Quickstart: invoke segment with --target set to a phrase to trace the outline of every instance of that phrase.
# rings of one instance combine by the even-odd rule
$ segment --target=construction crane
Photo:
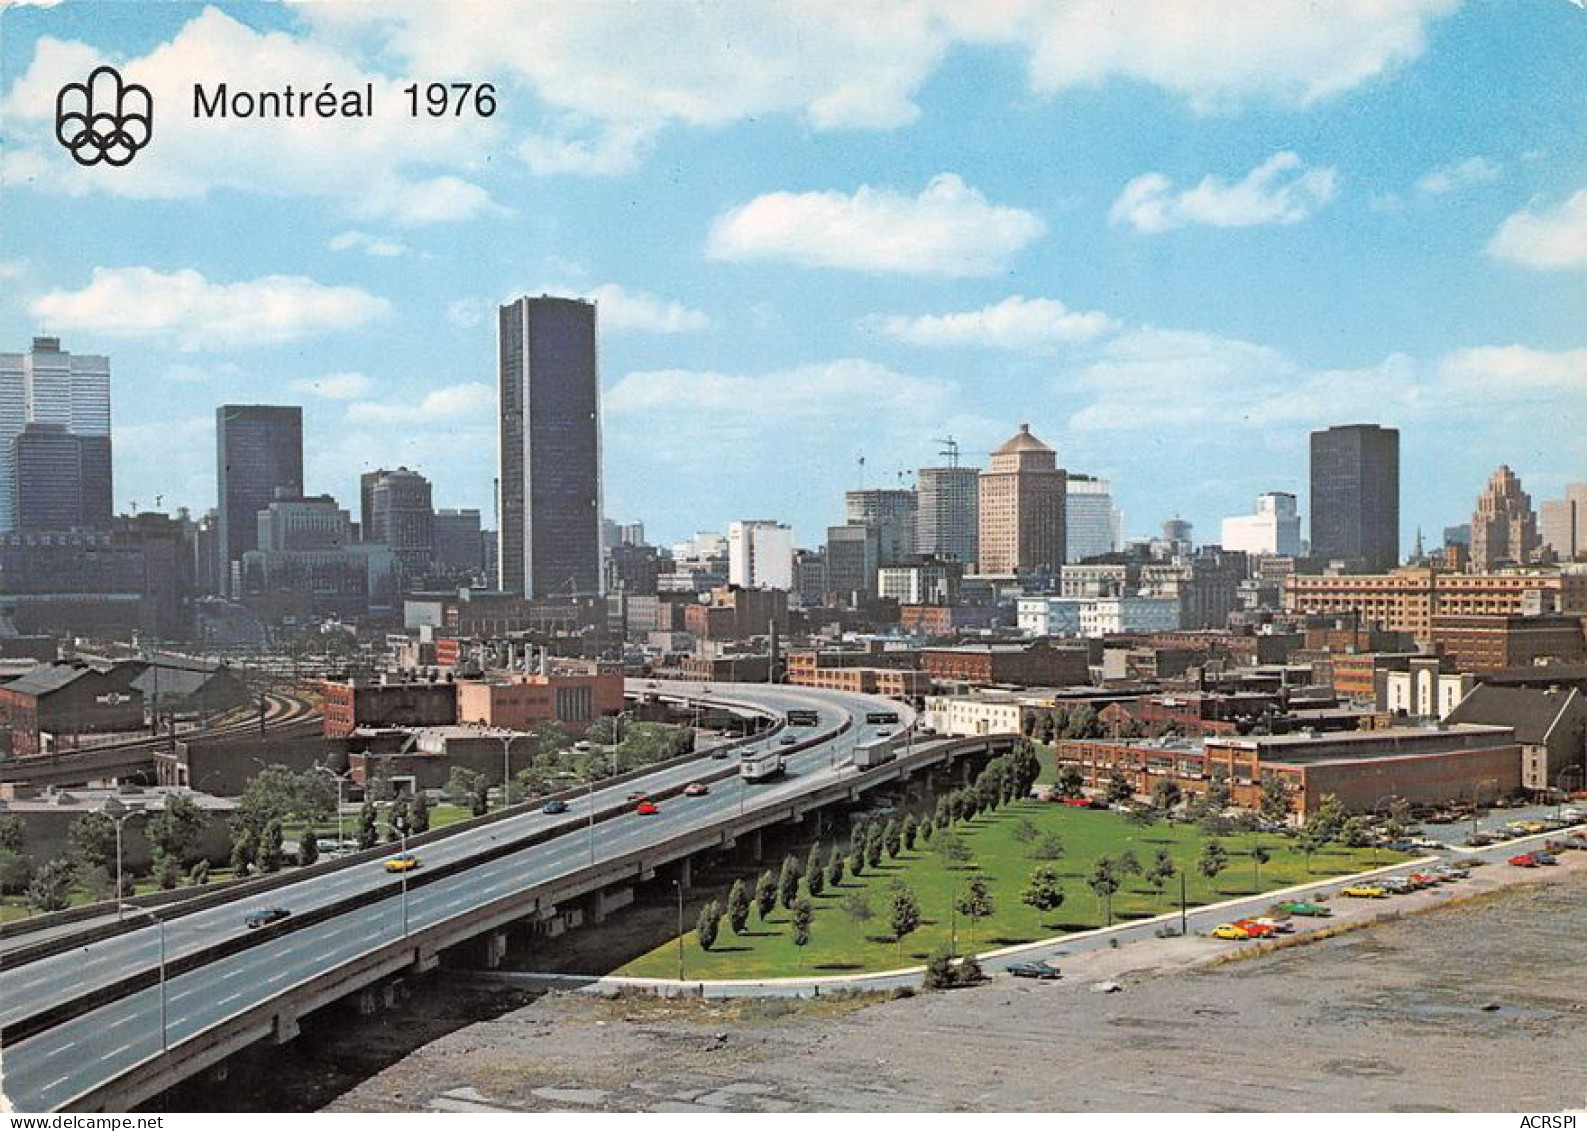
[[[944,446],[937,454],[948,457],[949,466],[956,469],[959,465],[960,446],[955,438],[950,436],[943,438],[935,438],[935,442]]]

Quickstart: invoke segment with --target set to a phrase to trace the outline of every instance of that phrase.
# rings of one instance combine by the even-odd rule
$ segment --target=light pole
[[[343,823],[343,807],[344,803],[343,794],[344,785],[351,777],[351,769],[343,773],[339,773],[320,763],[317,768],[329,775],[335,780],[337,793],[336,811],[337,827],[337,849],[339,853],[346,847]]]
[[[511,779],[510,766],[510,748],[513,741],[526,735],[508,732],[508,734],[495,736],[502,743],[503,755],[503,809],[507,808],[510,803],[510,783]]]
[[[677,896],[678,981],[683,983],[685,976],[684,913],[683,889],[680,878],[673,881]]]
[[[141,806],[129,806],[122,802],[116,796],[110,796],[104,803],[100,811],[115,823],[115,898],[117,902],[117,921],[123,918],[122,892],[123,858],[123,826],[127,820],[145,811]]]
[[[134,911],[150,919],[157,927],[159,948],[158,957],[159,1020],[162,1052],[169,1052],[168,1030],[167,977],[166,925],[164,920],[155,915],[149,909],[134,907]],[[118,896],[118,914],[124,908]]]

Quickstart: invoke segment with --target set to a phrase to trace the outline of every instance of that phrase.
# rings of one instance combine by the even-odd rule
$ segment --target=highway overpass
[[[686,884],[691,855],[732,845],[737,839],[931,766],[1008,749],[1014,737],[920,741],[906,734],[912,710],[887,699],[779,686],[723,684],[713,686],[629,681],[629,694],[733,708],[779,719],[791,708],[817,711],[816,727],[775,729],[765,740],[788,752],[788,776],[775,782],[747,786],[737,775],[735,762],[699,757],[566,797],[568,812],[552,816],[528,807],[415,840],[424,867],[409,877],[386,873],[387,848],[161,909],[162,926],[143,912],[106,938],[102,928],[67,942],[56,938],[35,957],[9,952],[0,973],[0,1089],[17,1110],[125,1110],[259,1039],[290,1040],[304,1014],[396,975],[430,969],[442,950],[477,939],[487,961],[500,955],[506,926],[524,919],[603,918],[612,900],[669,865]],[[844,761],[854,745],[892,730],[902,750],[898,760],[861,773]],[[249,912],[273,905],[291,908],[290,918],[253,932],[243,922]],[[638,816],[627,795],[637,788],[659,799],[659,814]],[[692,780],[712,783],[707,796],[686,799],[680,792]],[[897,712],[899,724],[869,723],[874,712]]]

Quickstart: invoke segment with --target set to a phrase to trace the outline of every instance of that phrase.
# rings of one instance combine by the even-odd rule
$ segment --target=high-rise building
[[[110,382],[108,358],[101,355],[74,355],[61,349],[58,337],[35,337],[27,354],[0,354],[0,533],[18,528],[19,489],[15,442],[29,425],[57,426],[68,436],[90,438],[89,454],[78,466],[88,472],[87,495],[92,501],[92,525],[100,529],[108,525],[110,506]],[[98,500],[105,499],[102,515]],[[49,501],[45,510],[57,505]]]
[[[1546,500],[1541,504],[1540,531],[1541,544],[1550,549],[1563,562],[1587,555],[1587,483],[1566,484],[1563,500]]]
[[[1114,552],[1119,548],[1121,513],[1114,507],[1110,482],[1093,476],[1068,472],[1065,501],[1065,550],[1067,563],[1077,563],[1089,558]]]
[[[600,593],[603,585],[601,555],[602,483],[595,304],[581,300],[545,296],[519,299],[498,309],[500,464],[500,588],[510,593],[530,598]]]
[[[960,562],[971,568],[977,560],[979,529],[979,472],[976,468],[952,466],[920,469],[917,473],[917,495],[916,551],[921,555]]]
[[[1045,572],[1057,575],[1065,561],[1065,523],[1066,471],[1057,467],[1056,453],[1032,434],[1028,424],[1021,424],[1019,431],[992,454],[989,468],[979,475],[979,570],[982,574],[1007,575],[1029,572]]]
[[[72,434],[63,425],[31,423],[13,441],[13,465],[17,490],[16,529],[25,530],[109,529],[112,515],[111,484],[111,441],[109,436],[83,436]]]
[[[879,541],[877,529],[859,523],[828,527],[825,559],[828,592],[843,604],[854,604],[868,599],[875,593],[879,566]]]
[[[771,588],[790,590],[793,586],[792,570],[793,552],[791,529],[785,525],[771,520],[749,520],[731,522],[728,535],[729,583],[745,588]]]
[[[220,552],[219,573],[223,588],[230,592],[234,569],[245,553],[258,548],[259,513],[278,497],[297,499],[303,495],[302,410],[300,406],[224,405],[217,407],[217,487],[218,539]]]
[[[1223,549],[1257,555],[1300,556],[1300,521],[1296,497],[1288,492],[1269,492],[1258,496],[1255,514],[1225,518],[1222,522],[1221,542]]]
[[[876,531],[881,565],[902,563],[917,553],[916,538],[918,499],[915,490],[893,488],[852,490],[845,493],[846,525],[865,525]]]
[[[1502,563],[1526,563],[1538,546],[1537,521],[1529,496],[1522,488],[1521,482],[1508,466],[1501,465],[1493,474],[1478,499],[1472,521],[1471,554],[1471,569],[1482,574]]]
[[[362,512],[361,535],[363,542],[388,546],[408,579],[420,577],[428,571],[434,558],[435,544],[435,516],[431,483],[422,475],[405,468],[365,473],[361,478],[361,503],[366,509]]]
[[[1311,552],[1316,557],[1353,563],[1372,571],[1391,569],[1399,561],[1399,430],[1368,424],[1331,427],[1311,434],[1310,463]]]
[[[480,511],[476,509],[443,509],[435,511],[433,527],[434,558],[438,567],[445,571],[472,574],[482,573],[484,566],[484,557]]]

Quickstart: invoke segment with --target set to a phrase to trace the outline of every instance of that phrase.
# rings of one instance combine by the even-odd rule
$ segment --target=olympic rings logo
[[[68,83],[58,92],[56,104],[56,137],[79,165],[92,166],[102,162],[114,166],[125,166],[152,139],[153,117],[152,98],[147,88],[135,83],[126,83],[117,70],[109,66],[100,66],[92,72],[86,83]]]

